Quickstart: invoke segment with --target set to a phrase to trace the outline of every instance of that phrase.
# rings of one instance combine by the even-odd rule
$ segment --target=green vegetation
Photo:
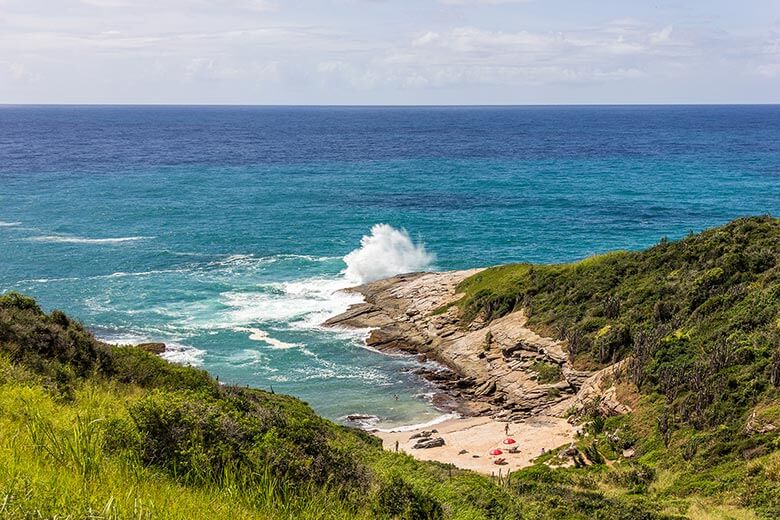
[[[538,381],[541,383],[555,383],[561,381],[562,377],[560,366],[540,361],[533,363],[530,369],[537,373]]]
[[[382,450],[377,439],[361,431],[339,426],[321,418],[300,400],[253,389],[222,386],[202,371],[170,364],[138,348],[108,346],[94,339],[84,327],[58,311],[46,315],[31,298],[13,292],[0,297],[0,517],[12,519],[33,518],[170,518],[369,519],[382,518],[423,519],[561,518],[547,513],[550,501],[569,501],[568,493],[555,499],[540,488],[522,490],[480,475]],[[568,518],[618,518],[625,502],[589,492],[587,501],[573,505]],[[643,506],[650,518],[659,518],[648,504]]]
[[[764,517],[780,518],[780,452],[780,242],[780,220],[767,217],[746,218],[675,242],[665,240],[644,252],[613,252],[571,264],[553,265],[509,265],[488,269],[464,281],[459,288],[465,294],[460,303],[466,322],[478,316],[490,320],[521,308],[528,314],[531,328],[566,341],[576,367],[594,370],[627,358],[627,368],[614,383],[626,393],[635,394],[634,412],[625,418],[606,420],[594,409],[587,418],[600,425],[592,435],[600,452],[617,457],[618,448],[609,437],[622,438],[626,448],[635,448],[640,461],[657,473],[656,479],[642,490],[662,498],[701,495],[747,508]],[[599,482],[616,482],[623,469]]]
[[[168,363],[140,349],[105,345],[60,311],[45,314],[32,299],[12,292],[0,297],[0,518],[80,518],[459,519],[539,518],[543,519],[780,518],[780,263],[780,221],[755,217],[639,253],[614,253],[571,265],[543,266],[519,265],[490,269],[464,282],[462,306],[468,319],[481,315],[490,320],[523,306],[537,330],[566,338],[579,366],[599,367],[629,356],[628,369],[613,378],[619,395],[631,396],[634,411],[627,416],[602,417],[595,404],[584,417],[586,434],[579,440],[573,467],[563,467],[557,450],[539,457],[536,465],[499,480],[385,451],[371,435],[324,420],[299,400],[258,390],[220,385],[205,372]],[[534,366],[541,380],[555,382],[561,377],[555,366]]]

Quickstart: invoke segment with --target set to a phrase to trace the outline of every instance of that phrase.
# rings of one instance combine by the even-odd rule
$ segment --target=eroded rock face
[[[629,405],[620,401],[617,395],[616,381],[621,379],[621,374],[631,359],[626,359],[594,373],[584,380],[576,395],[550,410],[551,414],[560,416],[568,415],[571,421],[575,421],[581,417],[585,411],[594,407],[602,416],[606,417],[628,413],[632,410]]]
[[[546,412],[551,407],[571,399],[592,373],[574,370],[569,364],[568,355],[562,342],[540,336],[526,326],[527,318],[521,310],[486,324],[477,319],[466,328],[462,326],[458,307],[452,304],[461,297],[455,292],[458,283],[480,270],[469,270],[439,273],[419,273],[399,276],[363,285],[353,289],[364,295],[366,302],[352,307],[346,312],[327,321],[328,326],[372,329],[366,341],[367,345],[382,350],[394,350],[417,354],[421,360],[434,360],[445,367],[433,368],[427,364],[421,365],[420,374],[434,382],[459,401],[461,413],[480,415],[489,414],[509,420],[516,420]],[[561,375],[560,381],[540,382],[534,367],[540,364],[557,367]]]

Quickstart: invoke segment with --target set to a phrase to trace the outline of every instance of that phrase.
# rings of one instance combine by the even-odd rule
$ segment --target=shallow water
[[[325,416],[336,419],[358,413],[378,416],[381,427],[433,420],[440,415],[425,399],[432,389],[408,371],[416,365],[406,357],[387,356],[362,348],[362,333],[324,330],[318,324],[357,299],[337,290],[366,279],[422,268],[455,269],[517,261],[565,262],[610,249],[647,247],[662,237],[677,238],[742,215],[780,212],[780,106],[675,107],[364,108],[1,107],[0,121],[0,290],[21,290],[38,298],[46,308],[61,308],[81,319],[101,336],[115,342],[164,341],[174,348],[169,359],[204,367],[225,381],[298,395]]]

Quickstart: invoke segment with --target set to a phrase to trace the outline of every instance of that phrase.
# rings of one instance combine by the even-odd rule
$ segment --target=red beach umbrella
[[[489,452],[490,455],[495,456],[503,454],[502,450],[498,449],[494,449]]]
[[[503,442],[503,444],[508,445],[516,444],[516,441],[512,438],[506,438]]]

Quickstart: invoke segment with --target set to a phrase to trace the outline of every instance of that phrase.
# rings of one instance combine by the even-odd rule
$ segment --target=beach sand
[[[546,416],[539,416],[520,422],[509,423],[509,436],[518,442],[513,446],[519,446],[519,453],[509,453],[508,446],[504,445],[506,423],[487,417],[472,417],[451,419],[433,426],[409,431],[384,432],[378,431],[372,432],[383,440],[384,449],[395,450],[395,442],[399,441],[399,451],[409,454],[420,460],[429,460],[452,464],[463,469],[467,469],[490,475],[494,473],[512,471],[531,465],[533,459],[541,454],[542,448],[549,450],[571,442],[574,438],[574,429],[565,419]],[[441,447],[425,449],[412,449],[417,439],[410,440],[410,436],[421,431],[432,429],[439,431],[433,437],[442,437],[446,444]],[[488,453],[497,447],[505,453],[499,456],[492,456]],[[497,465],[493,462],[498,458],[506,458],[507,465]],[[459,454],[465,449],[467,453]]]

